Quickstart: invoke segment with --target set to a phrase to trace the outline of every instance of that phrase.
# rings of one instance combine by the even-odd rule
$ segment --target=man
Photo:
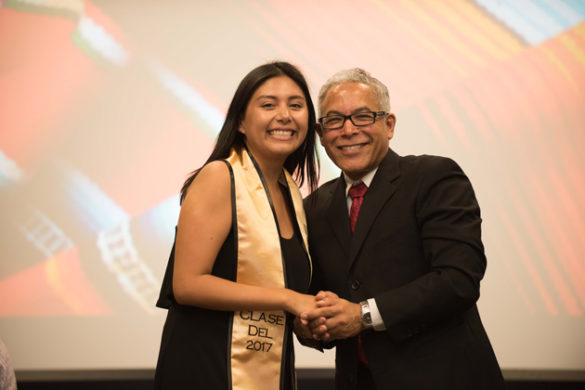
[[[321,308],[301,316],[305,332],[310,330],[315,338],[332,343],[336,348],[336,389],[450,389],[504,389],[501,372],[476,307],[480,281],[485,273],[486,263],[480,229],[480,211],[470,182],[456,163],[449,159],[435,156],[399,156],[388,147],[397,120],[390,110],[388,89],[362,69],[353,69],[335,74],[322,88],[319,97],[319,136],[327,154],[343,172],[341,176],[323,185],[305,200],[311,253],[315,270],[315,288],[323,291],[317,295]]]

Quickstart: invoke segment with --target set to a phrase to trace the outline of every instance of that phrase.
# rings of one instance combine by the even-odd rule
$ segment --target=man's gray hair
[[[362,83],[370,87],[377,97],[380,106],[379,109],[390,112],[390,102],[388,89],[384,84],[364,70],[360,68],[354,68],[340,71],[331,76],[321,88],[319,94],[318,100],[319,116],[323,116],[323,102],[329,90],[333,87],[341,84],[350,83]]]

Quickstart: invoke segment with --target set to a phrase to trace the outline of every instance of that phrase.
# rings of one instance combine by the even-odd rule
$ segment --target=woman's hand
[[[293,330],[296,335],[301,339],[311,339],[313,338],[313,334],[310,327],[308,325],[304,325],[301,321],[299,317],[295,317],[293,324]]]
[[[319,307],[315,296],[306,294],[299,293],[291,290],[286,290],[290,293],[286,307],[286,311],[287,311],[296,316],[300,316],[301,313],[303,313],[315,310]]]

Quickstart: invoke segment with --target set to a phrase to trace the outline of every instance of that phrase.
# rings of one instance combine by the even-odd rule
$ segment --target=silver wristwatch
[[[370,309],[368,301],[364,301],[360,302],[361,314],[361,321],[365,329],[368,329],[373,327]]]

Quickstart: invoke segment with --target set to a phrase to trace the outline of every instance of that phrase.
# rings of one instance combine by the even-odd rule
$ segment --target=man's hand
[[[351,337],[357,335],[364,329],[361,320],[361,309],[359,304],[353,303],[339,297],[334,293],[321,291],[316,296],[318,309],[313,310],[301,314],[301,323],[308,325],[313,333],[313,338],[325,341],[327,341],[333,338],[340,339]]]

